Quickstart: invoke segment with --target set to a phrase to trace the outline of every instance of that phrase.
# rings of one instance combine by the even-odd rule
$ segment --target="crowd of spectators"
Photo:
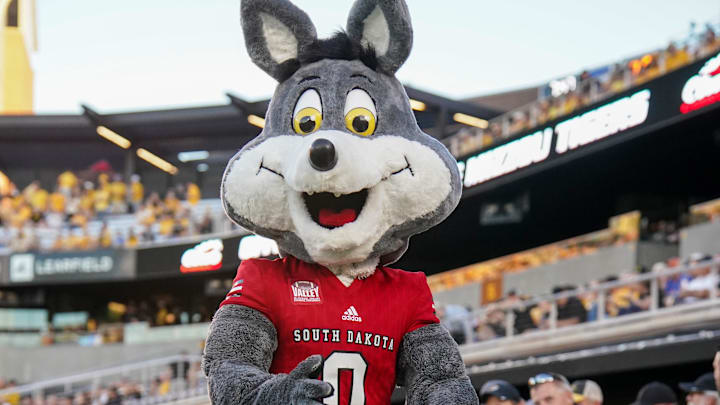
[[[633,59],[596,69],[584,71],[572,78],[572,86],[568,86],[562,94],[541,96],[534,102],[490,120],[487,128],[463,128],[454,136],[448,139],[447,143],[450,150],[456,157],[461,157],[490,146],[500,141],[571,113],[585,106],[592,104],[631,87],[651,80],[661,75],[679,68],[720,49],[720,37],[709,23],[701,34],[687,40],[682,44],[671,42],[665,49],[654,51]]]
[[[177,299],[171,294],[163,294],[145,298],[141,300],[129,300],[125,302],[110,301],[81,318],[75,323],[52,328],[43,334],[42,341],[44,345],[71,343],[86,345],[94,345],[114,343],[122,343],[124,339],[125,326],[134,323],[144,323],[151,327],[162,326],[183,325],[210,322],[215,306],[210,307],[203,304],[184,302]]]
[[[12,393],[0,396],[0,405],[126,405],[155,404],[179,400],[184,398],[193,397],[206,393],[206,383],[200,367],[200,361],[178,361],[154,373],[154,377],[145,382],[130,379],[126,377],[118,377],[116,382],[102,385],[94,388],[89,384],[85,386],[73,386],[73,390],[69,392],[64,390],[47,390],[40,395],[34,395],[27,393]],[[0,391],[13,388],[19,386],[15,380],[5,380],[0,377]]]
[[[640,236],[642,218],[639,211],[633,211],[610,218],[608,229],[546,245],[479,263],[469,266],[429,276],[428,283],[432,291],[436,292],[451,289],[468,283],[482,282],[508,272],[521,272],[536,267],[576,257],[593,253],[604,247],[615,246],[638,240]]]
[[[133,175],[129,183],[124,182],[119,174],[101,172],[81,177],[71,171],[65,171],[58,176],[54,189],[46,191],[37,180],[20,190],[11,183],[0,197],[0,247],[8,247],[14,251],[43,250],[62,251],[117,247],[134,247],[141,243],[177,237],[211,232],[213,227],[211,214],[208,210],[201,219],[193,218],[191,209],[201,200],[200,188],[193,182],[171,188],[162,196],[156,192],[147,193],[138,175]],[[113,230],[108,225],[108,218],[119,214],[131,214],[135,216],[137,226],[121,230]]]
[[[510,291],[505,297],[479,308],[464,307],[456,305],[438,305],[438,316],[459,344],[481,341],[538,330],[563,327],[598,320],[602,317],[612,318],[649,310],[653,307],[653,283],[639,271],[592,281],[584,286],[565,285],[553,287],[551,299],[541,296],[533,297]],[[650,271],[657,276],[656,307],[660,308],[692,303],[711,298],[718,294],[720,281],[717,268],[720,255],[715,257],[695,252],[683,261],[676,257],[665,261],[656,263]]]
[[[540,405],[603,405],[603,403],[618,403],[617,398],[609,399],[605,397],[602,387],[596,382],[588,379],[576,380],[571,384],[564,375],[548,371],[539,373],[528,378],[527,387],[531,397],[526,401],[515,386],[504,380],[490,380],[483,384],[478,393],[482,405],[523,405],[527,404]],[[684,396],[686,405],[720,405],[720,399],[717,388],[720,384],[714,375],[718,375],[718,367],[714,365],[715,371],[702,374],[693,381],[678,383],[677,388]],[[675,390],[669,385],[656,380],[639,387],[633,404],[644,405],[676,405],[681,403]],[[618,394],[610,389],[610,397]]]
[[[12,390],[18,383],[0,378],[0,393],[5,389],[5,394],[0,396],[0,405],[132,405],[165,403],[208,394],[199,361],[176,360],[143,380],[132,380],[126,377],[118,377],[116,382],[94,388],[90,385],[77,387],[69,392],[67,387],[56,393],[46,390],[42,393]],[[529,376],[526,387],[530,398],[525,400],[517,387],[505,380],[495,379],[486,380],[476,391],[482,405],[602,405],[606,403],[617,403],[618,393],[611,390],[606,392],[595,380],[579,379],[572,383],[563,375],[548,370]],[[678,393],[681,393],[687,405],[720,405],[718,390],[720,383],[720,352],[712,361],[713,372],[704,372],[691,381],[668,384],[657,381],[649,382],[638,389],[633,404],[652,405],[677,405],[681,403]],[[695,376],[687,376],[688,381]]]

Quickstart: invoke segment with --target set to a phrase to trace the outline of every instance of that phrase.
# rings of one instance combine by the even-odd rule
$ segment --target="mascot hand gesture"
[[[456,162],[444,147],[418,128],[404,88],[394,75],[408,57],[412,43],[412,27],[404,0],[356,0],[345,30],[328,39],[319,39],[309,16],[286,0],[242,0],[241,17],[247,49],[254,63],[279,82],[267,111],[264,131],[230,159],[223,178],[221,196],[227,214],[235,223],[278,242],[281,260],[244,260],[231,288],[212,321],[203,360],[213,404],[327,404],[360,405],[389,404],[396,383],[407,388],[407,404],[474,404],[479,403],[454,341],[438,321],[424,274],[385,267],[405,253],[410,237],[443,221],[459,203],[461,186]]]

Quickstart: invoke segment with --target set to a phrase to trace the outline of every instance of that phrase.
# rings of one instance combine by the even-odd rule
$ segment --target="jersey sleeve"
[[[268,283],[272,282],[271,262],[266,260],[249,259],[241,262],[231,288],[227,294],[225,299],[221,302],[220,307],[230,304],[241,305],[254,309],[264,314],[271,322],[275,323],[272,314],[271,306],[272,298],[268,295],[271,289],[267,288]]]
[[[432,295],[427,282],[425,274],[421,272],[413,273],[412,281],[412,290],[415,297],[410,300],[411,304],[408,320],[408,324],[405,333],[408,333],[428,324],[440,323],[435,313],[435,308]]]

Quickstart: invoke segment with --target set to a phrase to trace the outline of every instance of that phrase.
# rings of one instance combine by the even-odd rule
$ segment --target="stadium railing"
[[[134,405],[142,405],[161,404],[196,399],[201,401],[183,401],[190,403],[207,403],[207,386],[205,378],[200,367],[201,355],[184,354],[150,360],[92,371],[60,378],[56,378],[0,390],[0,399],[15,396],[21,398],[30,397],[37,403],[43,403],[49,396],[71,398],[79,394],[89,396],[92,403],[103,403],[101,397],[107,401],[108,391],[115,390],[123,404]]]
[[[443,323],[459,343],[466,363],[471,364],[512,357],[514,355],[529,355],[591,345],[608,341],[626,339],[708,325],[716,325],[720,317],[720,301],[717,288],[720,259],[709,259],[689,265],[684,265],[644,274],[633,274],[622,280],[599,284],[590,288],[577,289],[523,300],[500,302],[476,309],[464,316],[442,319]],[[714,281],[705,298],[672,301],[662,291],[663,282],[673,278],[681,278],[703,269],[710,271],[704,276]],[[644,304],[625,312],[614,313],[610,308],[616,305],[617,295],[624,290],[628,291],[641,284],[649,286],[645,296],[632,297],[625,295],[626,299],[644,300]],[[563,324],[563,317],[582,317],[583,313],[563,313],[563,306],[572,299],[588,305],[584,310],[586,317],[595,308],[595,315],[569,325]],[[544,316],[534,321],[529,313],[535,308],[545,308]],[[521,315],[524,311],[529,316]]]
[[[579,236],[511,254],[428,276],[427,280],[433,294],[448,292],[452,295],[453,289],[469,284],[486,282],[490,279],[500,277],[508,273],[520,273],[543,266],[550,265],[573,258],[586,257],[603,249],[620,246],[631,243],[637,243],[640,239],[640,224],[642,216],[639,211],[633,211],[615,216],[609,219],[607,228]],[[494,301],[499,295],[495,297],[483,297],[487,301]],[[584,266],[588,267],[589,263],[585,261]],[[500,290],[495,292],[500,295]]]

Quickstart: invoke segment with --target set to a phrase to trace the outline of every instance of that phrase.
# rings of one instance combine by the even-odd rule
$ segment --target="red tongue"
[[[338,212],[328,209],[320,209],[318,219],[319,223],[325,226],[339,227],[347,223],[352,222],[356,219],[357,215],[356,211],[350,208],[346,208]]]

